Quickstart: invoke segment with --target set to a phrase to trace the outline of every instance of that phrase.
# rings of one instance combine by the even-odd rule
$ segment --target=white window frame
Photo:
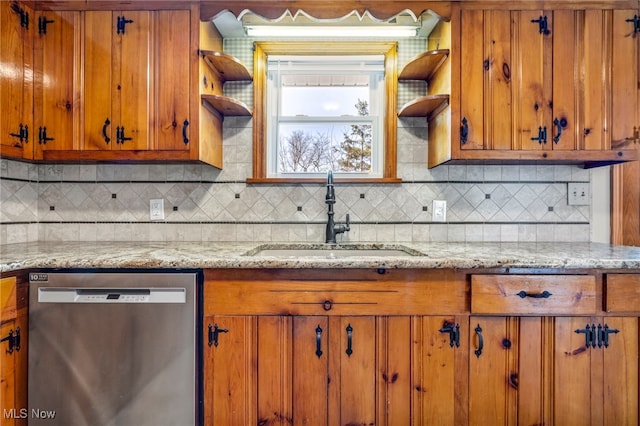
[[[360,123],[372,125],[371,156],[371,170],[367,172],[342,172],[334,170],[334,177],[365,178],[382,178],[383,158],[381,154],[383,150],[382,122],[384,114],[384,55],[348,55],[324,55],[320,56],[298,55],[274,55],[269,58],[267,73],[274,72],[276,78],[267,77],[267,113],[269,118],[267,122],[267,178],[316,178],[325,176],[327,172],[282,172],[278,170],[278,145],[280,124],[300,124],[343,123],[347,125]],[[309,74],[310,72],[317,75],[334,73],[364,75],[369,75],[369,115],[365,117],[355,115],[351,116],[284,116],[282,112],[283,99],[281,95],[282,78],[287,75]],[[274,71],[271,62],[282,62],[282,67]],[[381,62],[372,66],[371,62]],[[377,75],[382,77],[375,81]],[[358,64],[352,64],[355,60]]]
[[[378,169],[375,174],[350,172],[344,173],[344,177],[336,176],[336,180],[363,182],[397,183],[402,181],[396,177],[397,99],[397,42],[330,42],[326,43],[304,42],[255,42],[254,47],[254,130],[253,177],[248,179],[249,183],[319,181],[326,178],[326,174],[310,173],[292,173],[278,174],[276,169],[275,151],[269,147],[273,138],[273,123],[269,112],[273,102],[267,95],[269,82],[267,67],[269,56],[277,55],[308,56],[339,56],[384,55],[384,77],[380,87],[384,99],[376,131],[380,138],[378,144],[379,148],[372,158],[377,164]],[[353,121],[355,115],[348,118]]]

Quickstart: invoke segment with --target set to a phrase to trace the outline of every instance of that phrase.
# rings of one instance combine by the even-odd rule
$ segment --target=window
[[[254,122],[254,177],[249,181],[299,181],[313,179],[324,179],[328,170],[333,170],[336,179],[350,180],[397,181],[395,174],[396,102],[396,70],[395,43],[351,43],[331,43],[315,46],[309,43],[256,43],[254,82],[255,91]]]

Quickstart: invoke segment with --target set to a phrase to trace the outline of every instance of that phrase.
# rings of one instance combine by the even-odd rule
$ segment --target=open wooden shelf
[[[437,95],[429,95],[420,97],[405,104],[401,109],[398,114],[399,117],[428,117],[435,112],[439,111],[449,104],[449,94],[439,94]]]
[[[444,62],[447,58],[449,54],[449,49],[441,49],[439,50],[433,50],[424,52],[411,59],[402,69],[399,74],[398,80],[429,80],[432,76]]]
[[[243,103],[234,99],[225,96],[209,94],[201,94],[201,100],[224,116],[252,116],[252,111]]]
[[[208,66],[215,70],[221,77],[225,81],[251,81],[252,78],[246,66],[234,57],[222,52],[206,50],[201,50],[200,52]]]

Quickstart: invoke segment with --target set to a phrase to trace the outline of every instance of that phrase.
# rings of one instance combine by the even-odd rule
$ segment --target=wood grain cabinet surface
[[[444,270],[213,270],[205,272],[204,301],[204,399],[206,424],[242,425],[247,424],[407,424],[470,425],[491,424],[634,425],[638,423],[638,351],[639,319],[636,311],[640,275],[631,273],[540,273],[518,274]]]
[[[537,315],[557,315],[594,314],[596,310],[596,292],[595,277],[591,275],[472,275],[471,280],[471,312],[484,314]]]
[[[3,69],[0,81],[0,148],[1,156],[22,159],[33,159],[34,134],[33,121],[33,42],[34,27],[33,20],[34,13],[32,8],[25,2],[15,2],[1,1],[0,6],[0,61]]]
[[[637,160],[638,154],[633,143],[637,143],[638,99],[637,78],[638,70],[638,29],[634,19],[639,11],[631,9],[614,9],[620,5],[612,3],[605,6],[587,3],[559,4],[549,3],[546,9],[526,8],[513,3],[507,7],[481,7],[462,2],[459,10],[454,10],[452,37],[457,37],[452,44],[452,73],[460,86],[452,87],[451,140],[448,148],[443,137],[430,142],[429,167],[451,160],[479,160],[528,162],[537,161],[577,164],[591,166]]]
[[[466,362],[463,356],[466,343],[455,336],[462,319],[454,313],[464,310],[464,277],[454,272],[386,271],[296,271],[213,271],[205,274],[204,327],[205,424],[218,425],[277,424],[368,424],[387,425],[410,424],[418,419],[429,424],[454,424],[465,411],[456,384],[463,381]],[[452,294],[450,307],[427,285],[436,283],[444,289],[443,294]],[[425,283],[425,294],[422,298],[416,288]],[[258,290],[253,296],[250,283]],[[436,299],[434,303],[428,301],[430,295]]]
[[[28,315],[27,308],[28,290],[26,285],[23,281],[19,281],[14,277],[0,278],[0,408],[2,416],[2,424],[7,426],[26,425],[27,421],[23,410],[27,408],[27,345]]]
[[[34,39],[34,127],[32,133],[35,160],[44,160],[46,151],[66,151],[80,148],[80,76],[78,72],[80,67],[80,31],[80,13],[76,11],[38,11],[33,24],[38,26]]]

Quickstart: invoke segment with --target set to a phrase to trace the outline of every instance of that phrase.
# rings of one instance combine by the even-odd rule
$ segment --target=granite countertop
[[[319,256],[273,256],[251,255],[261,248],[287,248],[291,250],[303,248],[329,249],[329,245],[323,244],[270,243],[250,242],[39,242],[20,244],[0,245],[0,272],[39,268],[280,268],[453,268],[464,269],[487,268],[600,269],[640,269],[640,248],[596,243],[418,243],[348,244],[346,248],[381,249],[401,249],[413,252],[412,256],[398,256],[394,255],[342,256],[333,257],[328,250],[320,252]]]

